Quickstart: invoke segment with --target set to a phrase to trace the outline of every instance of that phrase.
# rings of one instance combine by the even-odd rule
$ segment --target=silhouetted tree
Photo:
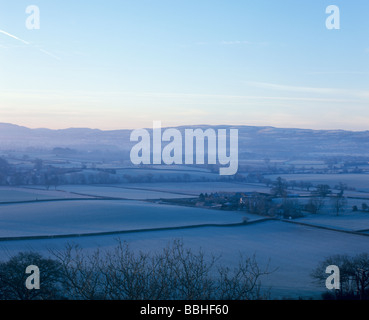
[[[35,159],[34,162],[34,169],[38,171],[42,170],[43,168],[43,160],[39,159]]]
[[[323,197],[315,196],[311,196],[313,197],[310,197],[308,202],[305,206],[305,210],[313,214],[317,214],[323,207],[325,202]]]
[[[340,289],[335,291],[335,295],[330,298],[341,299],[359,299],[363,300],[369,298],[369,255],[366,253],[362,253],[354,256],[344,255],[334,255],[327,258],[318,264],[311,274],[312,278],[317,282],[324,285],[328,275],[325,271],[327,266],[331,265],[335,265],[339,268],[340,274]],[[330,296],[326,294],[325,297]]]
[[[342,191],[337,194],[332,196],[331,198],[332,206],[338,217],[339,213],[344,211],[346,206],[347,202],[346,198],[343,196],[343,192]]]
[[[278,177],[274,183],[274,185],[271,191],[272,195],[278,197],[286,197],[287,193],[287,189],[288,185],[286,181],[280,177]]]
[[[24,252],[12,257],[6,262],[0,263],[0,300],[48,300],[60,298],[58,285],[60,278],[60,265],[57,261],[43,258],[40,254],[32,252]],[[26,269],[29,265],[34,265],[38,267],[40,271],[40,290],[30,290],[26,288],[25,283],[26,280],[29,275],[25,273]]]
[[[269,267],[261,268],[256,261],[255,257],[247,258],[241,256],[238,265],[232,270],[216,263],[218,258],[207,255],[201,250],[194,252],[191,248],[186,248],[180,240],[175,240],[161,251],[156,253],[136,252],[132,250],[126,242],[118,241],[118,245],[111,250],[103,252],[96,250],[91,253],[87,253],[78,246],[68,245],[65,250],[55,250],[51,252],[60,264],[63,284],[66,296],[71,299],[80,299],[87,300],[98,299],[121,300],[188,300],[231,299],[254,299],[263,297],[260,291],[260,278],[264,275],[270,274]]]
[[[326,197],[327,195],[331,194],[330,186],[326,184],[320,184],[316,186],[316,189],[315,194],[322,197]]]

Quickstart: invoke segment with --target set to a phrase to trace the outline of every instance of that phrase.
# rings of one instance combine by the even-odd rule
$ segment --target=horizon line
[[[161,129],[177,128],[190,127],[222,127],[220,126],[227,127],[247,127],[260,128],[281,129],[298,130],[321,131],[328,131],[357,132],[369,132],[369,129],[365,130],[358,130],[338,129],[340,128],[334,129],[318,129],[298,127],[280,127],[269,125],[251,125],[245,124],[241,125],[225,124],[201,124],[184,125],[170,126],[165,126]],[[125,130],[130,131],[138,129],[154,129],[151,127],[129,128],[110,129],[106,129],[87,127],[72,127],[56,128],[56,129],[44,127],[29,127],[29,126],[6,122],[0,122],[0,125],[8,125],[17,127],[24,128],[31,130],[49,130],[53,131],[76,130],[96,130],[104,132],[121,131]]]

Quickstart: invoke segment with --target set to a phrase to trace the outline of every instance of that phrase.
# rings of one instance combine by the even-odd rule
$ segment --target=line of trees
[[[344,195],[344,191],[348,189],[347,185],[341,182],[334,187],[339,190],[337,193],[333,193],[329,185],[325,184],[319,184],[311,191],[311,195],[308,201],[304,206],[300,205],[298,201],[287,200],[289,183],[284,179],[278,177],[272,184],[271,195],[275,197],[283,198],[283,210],[287,211],[292,213],[292,217],[297,217],[301,215],[301,211],[304,210],[310,213],[316,214],[319,213],[325,204],[326,200],[324,199],[329,198],[330,203],[333,210],[337,216],[345,210],[347,203],[347,199]],[[357,207],[356,209],[352,209],[357,212]],[[365,211],[364,206],[362,211]],[[311,185],[309,188],[313,186]]]
[[[50,250],[51,258],[43,258],[39,253],[21,253],[0,264],[0,299],[11,300],[46,299],[97,300],[234,300],[268,299],[268,292],[261,292],[261,277],[271,273],[268,264],[264,269],[259,266],[254,256],[250,257],[240,256],[239,263],[233,269],[225,267],[218,263],[219,257],[208,256],[201,250],[195,252],[185,247],[180,240],[175,240],[158,253],[134,252],[126,242],[120,242],[111,250],[102,252],[97,249],[91,253],[85,251],[78,246],[68,244],[64,250]],[[40,268],[41,282],[40,290],[27,290],[24,285],[27,276],[24,271],[28,265],[36,265]]]

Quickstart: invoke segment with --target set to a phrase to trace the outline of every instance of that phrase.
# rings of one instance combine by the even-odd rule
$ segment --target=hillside
[[[225,129],[235,128],[239,129],[239,148],[240,158],[259,159],[267,157],[276,158],[280,157],[299,158],[321,158],[327,156],[339,156],[362,157],[369,156],[369,131],[358,132],[339,130],[318,130],[248,126],[212,126],[213,129],[227,128]],[[129,140],[131,130],[119,130],[107,131],[85,128],[72,128],[59,130],[43,129],[33,129],[6,123],[0,123],[0,150],[24,150],[28,148],[34,148],[51,149],[57,147],[70,148],[82,150],[109,150],[113,151],[128,150],[134,145]],[[195,128],[192,126],[177,128],[182,131],[186,128]],[[210,127],[205,125],[195,127],[205,129]]]

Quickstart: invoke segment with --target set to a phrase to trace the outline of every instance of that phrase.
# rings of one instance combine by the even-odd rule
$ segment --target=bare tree
[[[321,197],[326,197],[330,194],[331,194],[330,186],[326,184],[320,184],[316,186],[315,194]]]
[[[340,289],[335,291],[336,297],[341,297],[351,292],[353,287],[353,283],[352,279],[350,275],[351,274],[350,269],[351,268],[350,263],[350,257],[347,255],[333,255],[320,262],[316,268],[312,271],[311,276],[314,280],[314,282],[324,286],[325,282],[327,278],[326,268],[331,265],[335,265],[339,268],[340,272]]]
[[[107,253],[107,260],[108,262],[106,271],[107,285],[109,296],[113,299],[128,299],[132,300],[143,299],[151,300],[164,299],[182,299],[189,300],[210,299],[212,292],[212,279],[208,276],[214,261],[212,257],[209,262],[203,252],[193,253],[191,249],[185,249],[181,241],[175,240],[173,244],[169,245],[161,252],[151,255],[142,252],[134,253],[129,247],[127,243],[119,242],[113,253]]]
[[[283,213],[283,217],[286,218],[294,218],[301,217],[302,215],[302,211],[301,206],[298,200],[294,199],[289,199],[285,198],[282,203]]]
[[[361,207],[362,209],[362,211],[367,211],[369,207],[366,203],[362,203]]]
[[[88,256],[79,246],[75,245],[67,244],[65,250],[50,250],[51,254],[57,259],[61,266],[62,282],[65,293],[66,296],[77,300],[89,300],[102,299],[106,298],[103,279],[101,271],[103,268],[103,260],[100,255],[100,251],[98,249]]]
[[[254,193],[249,197],[248,197],[245,204],[247,209],[250,213],[253,213],[262,215],[266,215],[271,207],[271,200],[264,195],[258,194],[259,193]]]
[[[308,202],[305,206],[306,211],[315,214],[319,213],[320,211],[323,207],[325,203],[324,198],[319,196],[314,196],[310,197]]]
[[[369,295],[369,256],[366,252],[355,256],[341,255],[334,255],[327,258],[318,264],[311,274],[315,281],[321,284],[326,282],[327,276],[325,272],[327,266],[332,265],[336,265],[340,271],[340,289],[335,291],[335,299],[342,299],[354,298],[359,299],[368,299]]]
[[[149,287],[149,278],[151,273],[150,266],[149,255],[145,253],[140,252],[137,254],[131,251],[127,243],[123,243],[119,241],[118,245],[112,252],[108,252],[106,256],[107,258],[107,263],[104,273],[106,280],[106,288],[110,299],[119,300],[125,299],[132,300],[136,300],[147,299],[151,294]]]
[[[172,245],[165,250],[165,254],[168,258],[170,267],[173,268],[173,284],[175,284],[176,290],[176,295],[178,299],[187,300],[206,300],[212,297],[214,289],[214,280],[211,278],[210,273],[214,265],[217,258],[212,255],[209,259],[205,257],[205,253],[201,250],[194,254],[190,248],[185,248],[182,242],[178,240],[175,240]]]
[[[271,191],[272,194],[277,197],[283,197],[283,198],[287,196],[287,192],[288,184],[286,180],[281,178],[282,177],[278,177],[274,183],[274,185]]]
[[[332,206],[338,217],[339,213],[344,211],[346,206],[347,202],[346,198],[343,196],[343,192],[341,190],[341,192],[331,197]]]
[[[207,255],[201,250],[195,252],[189,248],[185,248],[181,240],[175,240],[161,251],[154,253],[137,252],[132,250],[126,242],[118,241],[118,245],[113,249],[102,253],[98,250],[87,255],[79,246],[68,245],[64,251],[50,251],[61,265],[62,275],[65,293],[68,298],[89,300],[94,299],[127,300],[200,300],[221,299],[227,297],[234,299],[247,299],[260,298],[260,277],[268,273],[268,269],[261,270],[254,257],[240,260],[238,268],[234,269],[232,273],[228,269],[216,264],[219,258]]]
[[[355,280],[356,286],[356,291],[359,296],[359,299],[362,300],[367,298],[369,292],[367,292],[369,288],[369,254],[365,253],[363,253],[353,257],[353,258],[351,262],[351,267],[353,276]]]
[[[269,264],[263,269],[261,269],[256,260],[255,254],[254,256],[245,258],[241,254],[238,266],[231,271],[231,269],[227,267],[222,267],[218,269],[219,275],[217,291],[218,291],[219,299],[224,300],[246,300],[265,299],[269,297],[269,292],[267,291],[263,293],[261,291],[261,286],[260,277],[267,275],[275,271],[269,271]]]

